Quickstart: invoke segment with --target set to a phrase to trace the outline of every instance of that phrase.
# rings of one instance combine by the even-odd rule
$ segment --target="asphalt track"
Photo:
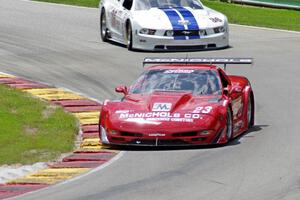
[[[189,200],[201,199],[208,200],[300,200],[300,125],[299,108],[300,89],[299,82],[300,66],[299,62],[300,50],[300,33],[295,33],[236,26],[230,26],[231,48],[225,50],[187,53],[190,56],[249,56],[255,59],[255,67],[235,66],[228,68],[229,73],[246,75],[252,82],[257,103],[256,126],[246,134],[226,147],[171,150],[129,150],[120,159],[104,169],[68,183],[23,196],[16,199],[38,199],[51,200],[55,199],[124,200],[182,199]],[[101,100],[117,97],[113,89],[118,84],[130,84],[142,70],[141,62],[145,56],[185,56],[186,53],[156,53],[130,52],[121,46],[100,42],[98,30],[98,11],[94,9],[86,9],[14,0],[0,0],[0,71],[6,72],[59,86],[65,87]]]

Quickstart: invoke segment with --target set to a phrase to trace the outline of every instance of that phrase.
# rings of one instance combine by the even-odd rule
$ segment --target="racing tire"
[[[133,49],[132,46],[132,27],[130,22],[128,22],[126,28],[126,45],[128,49],[128,50],[132,50]]]
[[[107,42],[108,41],[108,37],[107,24],[105,11],[106,10],[102,9],[100,17],[100,30],[101,38],[103,42]]]
[[[250,129],[254,124],[254,101],[253,96],[251,93],[248,98],[247,113],[247,119],[248,129]]]
[[[233,121],[232,112],[230,108],[228,108],[226,113],[227,117],[225,118],[227,118],[226,125],[226,132],[227,142],[228,142],[233,139]]]

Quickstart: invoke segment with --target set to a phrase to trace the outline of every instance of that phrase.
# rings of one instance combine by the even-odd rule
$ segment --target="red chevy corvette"
[[[228,142],[233,138],[248,130],[254,123],[254,95],[249,80],[242,76],[227,75],[224,70],[214,65],[217,64],[224,64],[224,66],[231,64],[252,64],[252,58],[146,58],[143,64],[157,64],[147,68],[129,89],[125,86],[120,86],[116,88],[116,92],[123,93],[124,97],[120,100],[116,101],[105,100],[100,116],[99,131],[101,140],[103,144],[123,145],[170,146],[190,145],[223,144]]]

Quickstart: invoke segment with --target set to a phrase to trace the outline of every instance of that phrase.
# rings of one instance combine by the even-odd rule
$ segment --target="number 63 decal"
[[[211,112],[212,108],[212,106],[208,106],[202,107],[203,106],[199,107],[196,107],[192,113],[202,113],[206,114]]]

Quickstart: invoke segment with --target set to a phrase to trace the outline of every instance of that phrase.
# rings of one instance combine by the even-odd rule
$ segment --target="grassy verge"
[[[77,131],[77,128],[75,118],[71,115],[63,111],[63,109],[55,106],[53,106],[32,97],[25,93],[0,85],[0,164],[13,164],[17,163],[28,164],[43,161],[48,161],[56,158],[61,154],[65,152],[70,152],[74,147],[74,142]]]
[[[230,23],[249,25],[264,27],[283,29],[290,30],[300,31],[300,11],[289,10],[283,9],[277,9],[257,7],[244,5],[224,3],[223,2],[215,1],[203,0],[202,2],[207,6],[211,8],[219,11],[223,13],[227,16]]]
[[[34,1],[39,1],[55,3],[65,4],[74,5],[89,7],[98,7],[99,1],[100,0],[36,0]]]
[[[250,6],[234,4],[224,3],[217,0],[213,1],[207,0],[201,0],[205,5],[211,8],[219,11],[225,14],[228,18],[230,23],[249,25],[257,26],[274,28],[290,30],[300,31],[300,11],[287,10],[283,9],[279,9],[265,8]],[[42,1],[58,3],[68,4],[91,7],[97,7],[100,0],[36,0],[38,1]]]

